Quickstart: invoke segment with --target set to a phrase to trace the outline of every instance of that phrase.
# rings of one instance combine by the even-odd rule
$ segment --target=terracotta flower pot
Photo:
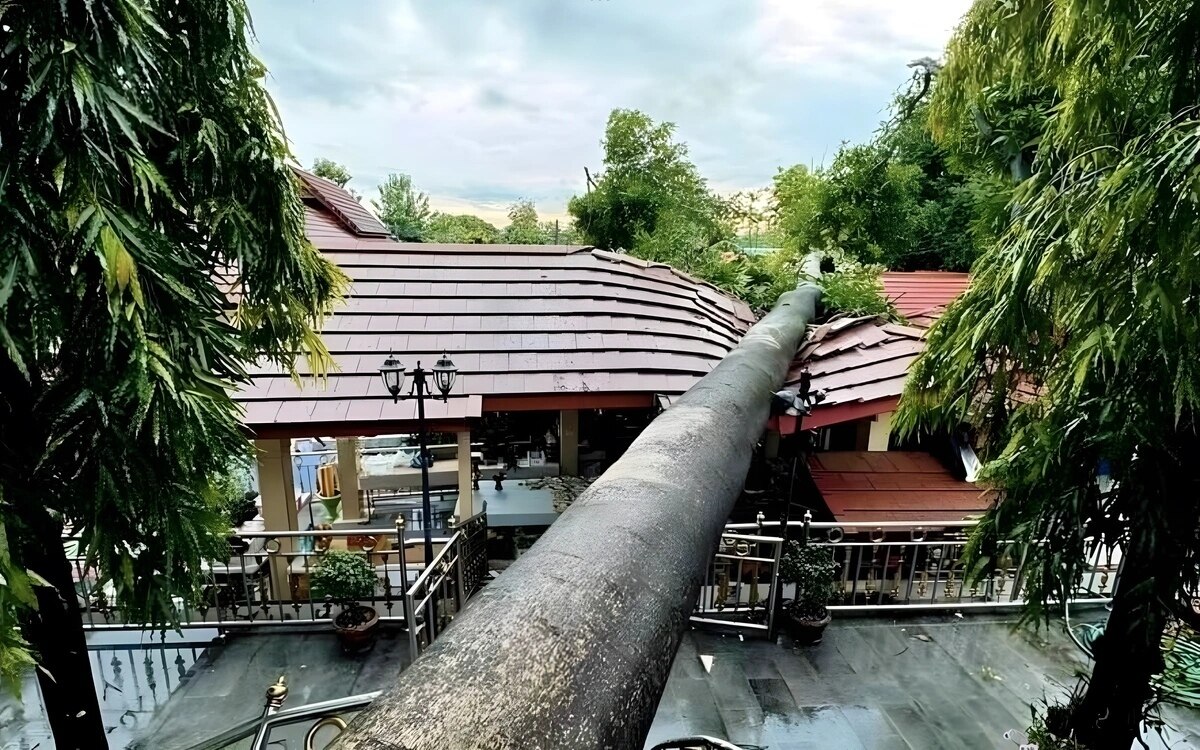
[[[354,605],[345,609],[334,618],[333,625],[344,653],[357,653],[370,649],[374,645],[380,620],[378,614],[374,608],[363,605]]]

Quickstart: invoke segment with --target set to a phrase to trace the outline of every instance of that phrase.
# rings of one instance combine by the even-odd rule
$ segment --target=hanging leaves
[[[28,530],[63,521],[74,527],[85,555],[112,576],[118,605],[148,622],[170,623],[172,595],[189,596],[203,559],[222,550],[224,525],[212,507],[211,480],[248,449],[231,396],[259,357],[292,369],[301,354],[318,373],[331,362],[316,329],[340,295],[346,279],[304,237],[304,216],[279,123],[262,84],[263,68],[246,47],[250,21],[244,0],[181,4],[156,0],[66,1],[3,4],[5,42],[0,53],[0,238],[0,511],[11,545],[0,569],[0,672],[10,676],[29,660],[16,620],[30,602],[25,545],[37,543]],[[226,292],[233,279],[242,315],[230,315]]]

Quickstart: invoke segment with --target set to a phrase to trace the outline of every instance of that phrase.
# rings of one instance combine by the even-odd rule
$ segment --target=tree
[[[996,186],[973,160],[954,160],[946,149],[934,142],[930,129],[928,103],[922,99],[926,87],[900,95],[893,104],[893,115],[868,144],[843,144],[828,168],[815,170],[799,165],[780,171],[775,180],[773,212],[778,226],[790,242],[805,248],[840,249],[867,263],[878,263],[896,270],[932,269],[966,271],[982,249],[995,235],[994,206],[990,189]],[[998,202],[1002,205],[1008,197],[1005,191]]]
[[[380,199],[372,203],[381,220],[398,240],[408,242],[418,242],[422,241],[431,213],[427,194],[416,190],[409,175],[396,173],[390,175],[378,188]]]
[[[1200,138],[1200,80],[1195,67],[1200,31],[1194,6],[1161,0],[1111,4],[1072,0],[1049,4],[1027,0],[1013,3],[977,2],[954,37],[931,104],[933,133],[960,158],[990,166],[994,180],[1018,181],[1007,208],[1009,225],[975,265],[972,286],[932,329],[928,347],[912,373],[899,419],[910,430],[969,421],[983,436],[988,479],[1004,489],[1004,498],[988,514],[971,546],[984,569],[990,549],[1005,553],[1002,540],[1017,540],[1027,551],[1023,580],[1032,618],[1076,592],[1090,555],[1117,546],[1124,558],[1107,626],[1092,648],[1095,663],[1076,700],[1047,714],[1048,727],[1060,737],[1072,734],[1084,747],[1128,750],[1158,700],[1151,678],[1162,669],[1161,636],[1172,618],[1200,627],[1195,608],[1200,558],[1200,482],[1192,464],[1200,443],[1197,408],[1200,403]]]
[[[34,659],[57,748],[106,748],[73,581],[61,537],[66,526],[90,563],[106,577],[127,620],[168,625],[174,616],[171,596],[195,597],[202,561],[226,555],[224,521],[217,512],[219,476],[250,451],[231,394],[260,357],[291,370],[300,351],[318,373],[331,363],[315,329],[346,281],[305,239],[303,210],[287,146],[261,82],[265,72],[248,48],[249,15],[242,0],[187,4],[68,1],[10,4],[1,9],[7,42],[0,54],[0,278],[0,666],[11,681]]]
[[[544,239],[534,204],[529,200],[519,200],[510,206],[508,214],[510,223],[503,231],[503,242],[510,244],[543,244]]]
[[[567,208],[586,242],[609,249],[623,249],[644,258],[638,243],[653,242],[656,254],[662,254],[670,238],[652,239],[661,224],[670,224],[669,232],[678,238],[686,235],[691,244],[673,249],[670,254],[682,256],[702,250],[732,237],[732,229],[724,219],[723,202],[708,190],[707,184],[687,157],[687,146],[674,140],[675,125],[671,123],[656,123],[641,111],[616,109],[609,116],[603,141],[605,169],[585,195],[572,197]],[[680,229],[684,224],[690,227],[681,234]]]
[[[432,215],[426,227],[424,241],[440,243],[490,244],[499,241],[500,231],[493,225],[478,217],[471,215],[453,215],[438,212]]]
[[[583,243],[573,221],[561,222],[556,220],[543,222],[539,225],[543,240],[543,244],[575,245]]]
[[[328,159],[318,157],[314,162],[310,171],[319,177],[330,180],[340,187],[345,187],[352,177],[347,168],[343,165]]]

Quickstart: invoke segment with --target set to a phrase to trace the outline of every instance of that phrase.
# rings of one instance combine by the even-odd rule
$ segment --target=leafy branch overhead
[[[249,17],[242,0],[201,3],[65,2],[8,4],[3,8],[6,43],[0,53],[0,261],[0,504],[8,545],[0,591],[0,662],[9,678],[26,660],[15,626],[37,618],[21,588],[22,570],[32,570],[74,598],[61,555],[54,557],[63,523],[73,529],[83,554],[108,574],[117,600],[130,618],[168,624],[173,616],[171,597],[193,591],[202,560],[222,553],[224,527],[210,480],[249,451],[231,394],[256,361],[267,360],[291,370],[302,354],[316,373],[331,365],[316,328],[343,291],[345,277],[310,245],[285,140],[262,82],[265,71],[248,49]],[[36,628],[23,631],[47,657]]]

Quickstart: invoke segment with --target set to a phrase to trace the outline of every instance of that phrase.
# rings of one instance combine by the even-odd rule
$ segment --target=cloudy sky
[[[765,186],[780,165],[826,163],[842,141],[867,139],[883,117],[892,94],[907,80],[909,60],[939,54],[970,0],[326,0],[250,0],[261,54],[271,72],[267,81],[298,159],[306,165],[319,155],[344,163],[355,177],[350,185],[369,196],[388,172],[407,171],[437,209],[473,213],[504,223],[505,205],[519,198],[534,199],[543,218],[563,217],[567,198],[583,189],[583,167],[601,168],[600,140],[608,112],[617,107],[641,109],[655,119],[675,122],[701,172],[722,192]]]

